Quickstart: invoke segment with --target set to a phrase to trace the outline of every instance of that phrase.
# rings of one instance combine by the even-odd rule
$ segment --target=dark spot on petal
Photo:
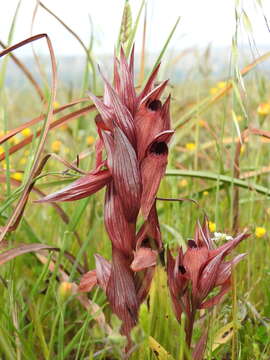
[[[159,100],[152,100],[154,101],[150,101],[147,105],[148,109],[152,110],[153,111],[157,111],[161,109],[162,105],[161,101]]]
[[[147,237],[146,237],[142,240],[141,245],[143,247],[150,247],[150,239]]]
[[[151,145],[150,149],[150,153],[155,153],[153,154],[160,155],[167,154],[168,152],[168,147],[166,143],[167,142],[155,142]]]
[[[186,270],[184,266],[183,265],[179,265],[178,268],[178,269],[181,274],[185,274],[186,272]]]
[[[193,240],[188,240],[188,247],[191,248],[197,248],[197,245],[195,241]]]

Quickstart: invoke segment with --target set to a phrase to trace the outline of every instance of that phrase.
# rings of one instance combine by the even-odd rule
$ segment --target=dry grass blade
[[[42,121],[46,118],[46,115],[40,115],[40,116],[29,121],[28,121],[21,125],[10,131],[5,135],[1,137],[0,138],[0,145],[14,136],[23,130],[28,127],[30,127]],[[77,99],[58,108],[53,110],[53,114],[56,114],[82,102],[89,102],[89,98],[80,98],[82,99]]]
[[[227,95],[233,87],[233,82],[229,80],[227,86],[220,90],[216,95],[209,97],[205,98],[199,103],[194,106],[194,107],[181,117],[179,121],[178,121],[174,124],[174,128],[177,129],[183,126],[196,115],[197,116],[199,115],[208,109],[211,105],[215,103],[220,99]],[[254,61],[248,65],[243,68],[240,72],[241,76],[245,76],[247,74],[255,67],[270,57],[270,52],[268,52],[263,55],[259,57]]]
[[[39,159],[42,153],[47,135],[49,130],[49,125],[53,118],[53,104],[56,98],[56,86],[57,82],[56,75],[56,62],[54,53],[52,45],[50,39],[47,34],[38,34],[22,41],[6,49],[0,53],[0,57],[4,56],[14,50],[40,39],[45,38],[47,42],[48,48],[50,53],[52,72],[52,82],[51,97],[48,110],[48,115],[45,121],[42,133],[31,170],[23,192],[15,208],[13,213],[4,227],[0,236],[0,241],[2,241],[5,236],[7,232],[16,227],[22,214],[28,198],[29,194],[31,190],[32,184],[33,179],[37,176],[39,165]]]
[[[255,176],[261,173],[261,171],[250,172],[248,177],[247,174],[243,177],[240,172],[240,157],[242,145],[250,134],[261,136],[270,139],[270,131],[254,128],[249,128],[243,131],[238,139],[236,148],[235,152],[234,165],[234,178],[240,179],[246,178],[251,176],[249,175]],[[235,187],[234,191],[233,206],[233,233],[237,233],[238,228],[239,212],[239,188]],[[265,171],[268,172],[268,166]]]
[[[31,252],[36,252],[42,250],[54,250],[58,249],[54,247],[49,245],[36,243],[38,244],[24,244],[15,248],[5,251],[0,254],[0,265],[2,265],[7,262],[20,255]]]
[[[59,127],[70,120],[72,120],[87,114],[95,109],[95,105],[91,105],[78,110],[73,112],[60,118],[60,119],[56,120],[49,125],[49,131],[51,130]],[[33,135],[30,135],[17,144],[13,146],[9,149],[9,155],[11,155],[19,150],[28,144],[31,143],[33,139]],[[6,154],[2,153],[0,156],[0,161],[4,160],[6,158]],[[39,137],[41,135],[42,131],[43,130],[38,130],[35,136]],[[7,137],[10,138],[8,133],[5,138],[5,142],[7,139]],[[2,142],[4,142],[2,137]]]
[[[57,20],[75,39],[79,42],[86,54],[88,60],[92,68],[93,72],[94,74],[95,72],[93,59],[92,59],[86,46],[78,35],[65,23],[55,14],[42,3],[43,2],[38,1],[38,5],[40,6]],[[33,20],[34,22],[34,17]]]
[[[10,56],[11,58],[14,62],[22,71],[29,80],[31,84],[32,84],[41,100],[45,102],[45,97],[40,87],[37,82],[34,78],[31,73],[28,69],[15,55],[11,53]],[[7,46],[1,41],[0,40],[0,45],[3,49],[7,49]]]

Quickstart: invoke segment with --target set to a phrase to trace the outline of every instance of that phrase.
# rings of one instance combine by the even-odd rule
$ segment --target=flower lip
[[[153,153],[157,155],[164,155],[168,153],[168,147],[166,143],[167,142],[155,142],[151,145],[150,149],[150,153]]]
[[[151,101],[151,99],[147,104],[147,108],[153,111],[157,111],[161,109],[162,108],[162,104],[160,100],[156,99],[154,100]]]

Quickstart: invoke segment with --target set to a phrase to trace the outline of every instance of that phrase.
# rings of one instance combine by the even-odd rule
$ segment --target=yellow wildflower
[[[2,146],[0,146],[0,154],[4,153],[5,151],[4,147]]]
[[[186,187],[188,185],[188,181],[185,179],[183,179],[179,181],[178,186],[181,187]]]
[[[208,196],[209,194],[209,192],[207,191],[203,191],[203,196]]]
[[[257,113],[262,116],[266,116],[270,114],[270,103],[262,103],[258,106],[257,111]]]
[[[16,180],[21,181],[23,177],[23,174],[19,172],[14,172],[16,173],[13,173],[11,177]]]
[[[215,95],[219,90],[217,87],[213,87],[211,88],[210,89],[210,93],[211,95]]]
[[[210,232],[215,232],[216,230],[216,224],[213,222],[209,221],[208,224],[208,225]]]
[[[89,146],[94,144],[95,140],[96,139],[92,136],[88,136],[86,140],[87,140],[87,143]]]
[[[199,125],[202,127],[206,127],[207,123],[205,120],[201,119],[199,119]]]
[[[244,119],[243,118],[241,115],[237,115],[236,118],[237,121],[240,122]]]
[[[21,166],[22,165],[25,165],[27,161],[27,159],[23,157],[24,158],[21,158],[19,162]]]
[[[64,281],[59,285],[58,291],[60,296],[63,300],[70,296],[71,294],[72,296],[72,283]]]
[[[194,143],[187,143],[186,145],[185,143],[185,148],[188,150],[192,151],[195,150],[196,146],[196,144]]]
[[[21,132],[23,136],[27,137],[31,135],[32,133],[31,129],[30,128],[26,128],[21,131]]]
[[[224,89],[227,85],[228,84],[224,81],[221,81],[217,83],[218,90],[219,89]]]
[[[2,130],[0,130],[0,137],[4,136],[5,134],[6,133]]]
[[[51,144],[51,148],[53,152],[59,152],[62,144],[60,140],[56,140]]]
[[[256,227],[255,231],[255,235],[258,239],[259,238],[263,237],[266,233],[266,229],[263,227]]]
[[[60,106],[59,102],[55,101],[54,100],[53,107],[56,109],[60,107]]]
[[[243,154],[245,151],[245,145],[241,145],[240,152],[240,154]]]

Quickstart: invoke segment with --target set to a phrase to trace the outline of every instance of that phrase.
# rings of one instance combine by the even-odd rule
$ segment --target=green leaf
[[[232,183],[236,186],[250,190],[253,190],[264,195],[269,196],[270,196],[270,189],[255,183],[250,183],[244,180],[239,179],[231,177],[231,176],[213,173],[205,171],[183,170],[168,169],[166,172],[166,176],[183,176],[210,180],[224,182],[222,183],[232,184]]]

